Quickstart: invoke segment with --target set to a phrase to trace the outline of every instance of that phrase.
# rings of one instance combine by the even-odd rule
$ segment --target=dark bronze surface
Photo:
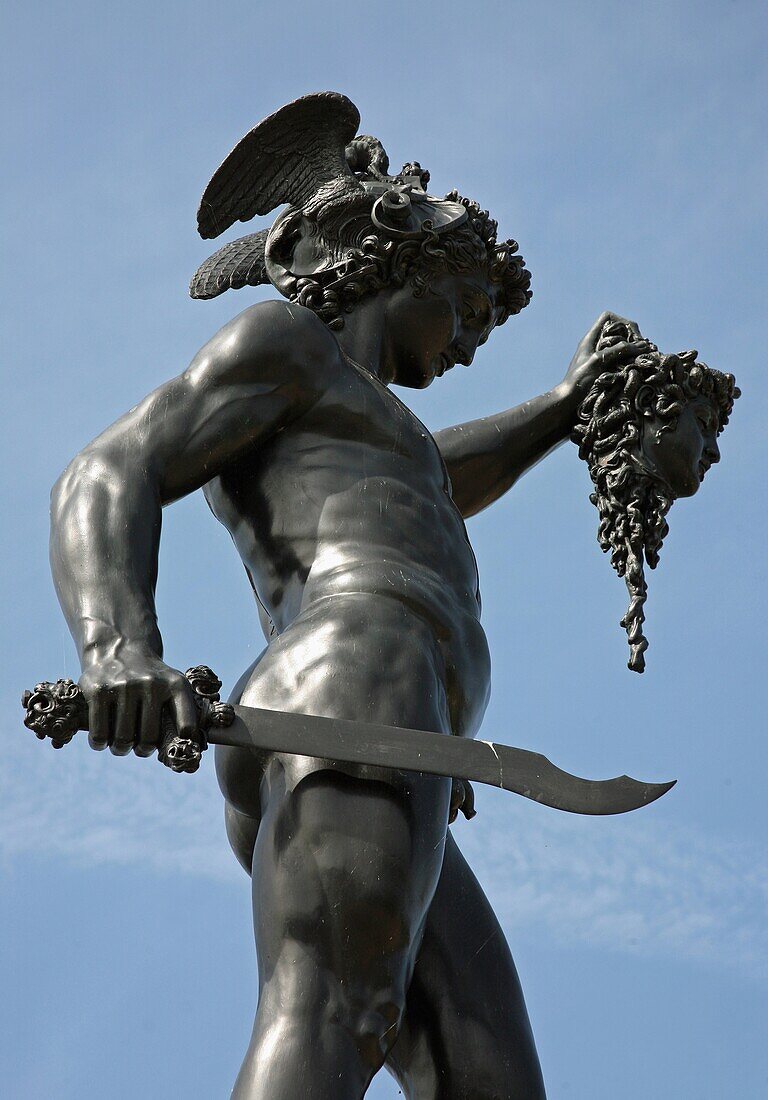
[[[178,377],[160,387],[80,452],[53,490],[51,560],[59,598],[80,654],[91,746],[147,756],[163,745],[165,712],[186,744],[197,737],[198,709],[187,678],[164,662],[154,600],[162,507],[200,488],[236,545],[257,598],[269,644],[232,693],[233,705],[353,722],[357,737],[369,725],[434,731],[451,753],[478,733],[490,691],[490,659],[482,627],[477,569],[463,521],[499,499],[524,473],[571,435],[597,381],[653,349],[630,322],[604,312],[582,339],[562,381],[516,408],[431,434],[388,386],[425,387],[457,364],[469,365],[494,328],[529,305],[531,280],[514,241],[498,241],[495,222],[477,204],[453,192],[441,198],[428,192],[429,173],[413,160],[394,175],[380,141],[356,132],[360,116],[346,97],[327,92],[291,103],[251,131],[217,170],[200,203],[199,228],[204,238],[284,204],[272,227],[226,245],[202,265],[190,285],[195,298],[269,281],[285,300],[252,305],[217,333]],[[545,1090],[517,974],[501,929],[447,829],[459,806],[471,813],[471,792],[443,777],[325,758],[297,743],[300,754],[218,745],[215,759],[231,845],[252,880],[260,991],[252,1039],[232,1095],[238,1100],[358,1100],[385,1063],[411,1098],[541,1100]],[[701,453],[708,431],[682,397],[681,414]],[[628,337],[597,347],[608,323],[627,326]]]

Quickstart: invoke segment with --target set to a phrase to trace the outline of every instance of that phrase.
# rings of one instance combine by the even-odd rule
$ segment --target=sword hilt
[[[206,731],[212,727],[225,727],[231,725],[235,717],[233,707],[220,701],[221,682],[208,666],[197,666],[187,670],[185,674],[199,712],[198,737],[183,737],[178,734],[168,708],[164,707],[161,716],[161,741],[158,751],[159,761],[174,771],[192,773],[198,769],[203,751],[207,748]],[[50,738],[54,748],[60,748],[69,743],[78,730],[87,730],[89,726],[87,702],[79,686],[70,679],[61,679],[54,682],[43,682],[36,685],[33,691],[24,691],[21,702],[26,711],[23,724],[41,739]]]

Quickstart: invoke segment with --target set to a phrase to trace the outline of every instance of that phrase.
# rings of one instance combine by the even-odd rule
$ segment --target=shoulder
[[[224,325],[196,356],[187,372],[190,381],[201,383],[244,383],[261,380],[279,384],[283,382],[300,383],[304,381],[313,386],[328,381],[328,372],[337,370],[341,359],[338,343],[326,325],[308,308],[283,300],[274,300],[253,305]]]
[[[228,341],[236,343],[241,353],[248,354],[257,351],[263,354],[273,352],[293,357],[304,352],[338,356],[338,345],[332,333],[313,311],[303,306],[283,300],[271,300],[250,307],[237,316],[224,327],[218,335]]]

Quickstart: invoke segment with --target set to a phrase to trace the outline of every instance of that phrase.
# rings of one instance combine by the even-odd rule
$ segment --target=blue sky
[[[415,158],[430,169],[434,192],[458,188],[491,209],[505,235],[517,237],[533,275],[533,304],[492,338],[470,371],[457,370],[411,403],[434,429],[515,404],[559,381],[580,336],[605,307],[632,317],[666,351],[697,347],[706,363],[735,373],[744,392],[722,441],[723,460],[695,499],[675,504],[659,570],[650,576],[648,670],[639,678],[625,668],[624,589],[597,548],[587,472],[569,444],[469,526],[479,563],[496,680],[483,736],[537,749],[578,774],[680,780],[659,804],[621,819],[568,818],[496,791],[478,791],[479,817],[454,829],[502,919],[520,970],[552,1100],[756,1098],[768,1093],[765,748],[765,290],[765,10],[759,3],[497,3],[418,5],[348,2],[98,4],[75,1],[65,6],[36,2],[5,11],[1,70],[4,140],[2,255],[4,429],[3,748],[0,773],[1,1078],[14,1100],[154,1100],[227,1096],[250,1032],[255,984],[247,879],[228,854],[211,762],[194,778],[174,777],[152,762],[91,753],[83,740],[56,754],[22,731],[17,696],[38,679],[77,674],[75,654],[56,603],[47,566],[47,501],[50,485],[76,450],[156,384],[181,370],[216,327],[262,294],[247,290],[204,304],[186,298],[187,280],[212,247],[195,236],[195,209],[206,180],[235,141],[260,118],[299,94],[331,87],[350,95],[396,165]],[[211,663],[230,686],[263,644],[247,583],[228,540],[196,496],[166,513],[158,597],[166,653],[173,664]],[[383,1075],[368,1093],[376,1100],[397,1095]]]

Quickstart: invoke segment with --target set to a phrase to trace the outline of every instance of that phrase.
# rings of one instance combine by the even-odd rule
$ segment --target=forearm
[[[59,480],[52,493],[51,520],[51,566],[60,602],[84,665],[92,655],[117,655],[125,644],[143,648],[161,657],[162,644],[156,621],[154,597],[161,518],[161,505],[158,487],[150,471],[128,458],[93,446],[78,455]]]
[[[578,399],[571,387],[561,384],[545,394],[498,414],[436,432],[435,438],[444,460],[452,483],[454,501],[465,517],[476,514],[499,498],[529,469],[548,454],[569,436],[576,414]]]

